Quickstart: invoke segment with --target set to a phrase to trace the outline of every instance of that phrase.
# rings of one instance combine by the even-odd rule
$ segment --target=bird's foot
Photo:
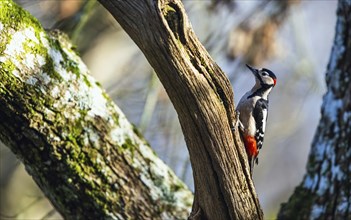
[[[231,129],[233,131],[235,131],[238,126],[240,130],[240,131],[244,131],[244,127],[242,123],[239,118],[240,118],[239,115],[240,117],[240,112],[236,110],[235,112],[236,114],[236,122],[235,120],[234,124]]]

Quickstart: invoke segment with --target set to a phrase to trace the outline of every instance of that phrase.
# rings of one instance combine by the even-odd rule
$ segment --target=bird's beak
[[[247,64],[246,65],[251,71],[255,76],[256,77],[258,77],[258,70],[254,68]]]

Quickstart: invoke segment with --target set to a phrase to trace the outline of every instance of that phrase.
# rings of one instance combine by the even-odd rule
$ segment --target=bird
[[[243,96],[240,100],[238,104],[237,108],[239,127],[240,132],[244,142],[245,148],[248,158],[251,176],[252,176],[253,172],[254,164],[258,164],[258,156],[259,152],[263,145],[265,131],[268,113],[269,95],[273,88],[276,84],[277,80],[276,75],[270,70],[265,68],[257,69],[246,64],[247,68],[251,71],[255,78],[255,85],[247,92]]]

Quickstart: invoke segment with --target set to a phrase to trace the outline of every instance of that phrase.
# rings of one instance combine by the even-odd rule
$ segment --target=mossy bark
[[[99,84],[88,75],[88,70],[77,54],[65,35],[57,31],[46,33],[35,18],[11,1],[2,0],[0,6],[0,138],[17,156],[24,164],[28,172],[60,213],[67,219],[185,219],[190,212],[193,196],[187,188],[163,162],[158,158],[145,141],[103,90]]]
[[[327,91],[324,97],[321,112],[321,118],[312,145],[307,166],[307,172],[301,184],[297,187],[287,203],[282,204],[278,218],[283,220],[290,219],[351,219],[351,168],[350,164],[351,158],[351,53],[351,0],[339,0],[337,12],[337,19],[334,43],[329,62],[326,75]]]
[[[194,175],[195,195],[192,213],[189,219],[263,219],[263,214],[249,173],[247,158],[238,130],[232,131],[235,127],[235,113],[232,88],[229,81],[219,66],[215,63],[199,41],[194,33],[186,15],[184,8],[180,0],[131,0],[125,1],[99,0],[111,13],[142,51],[149,62],[156,72],[161,82],[165,88],[177,112],[189,152]]]

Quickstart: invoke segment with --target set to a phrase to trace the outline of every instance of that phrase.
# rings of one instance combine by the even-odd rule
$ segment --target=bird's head
[[[246,65],[251,71],[254,75],[256,79],[256,82],[261,84],[262,85],[270,86],[274,87],[276,85],[276,81],[277,79],[275,75],[272,71],[265,68],[260,69],[256,69],[252,67],[247,64]]]

